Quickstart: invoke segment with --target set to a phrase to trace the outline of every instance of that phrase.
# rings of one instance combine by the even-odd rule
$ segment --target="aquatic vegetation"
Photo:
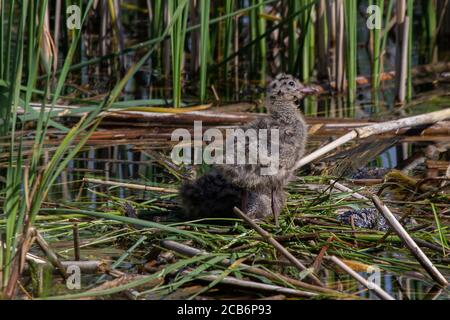
[[[0,296],[7,299],[44,298],[74,299],[84,297],[147,299],[242,298],[357,299],[374,298],[449,299],[448,292],[436,286],[439,282],[404,244],[406,239],[383,223],[382,231],[362,228],[346,212],[375,212],[371,196],[376,194],[399,219],[407,221],[405,230],[442,275],[449,277],[449,187],[448,122],[445,117],[420,126],[400,127],[361,141],[360,129],[374,121],[380,122],[448,108],[449,73],[448,52],[448,1],[312,0],[191,1],[187,0],[153,1],[56,1],[0,1],[0,217]],[[207,169],[207,165],[176,165],[169,156],[173,143],[169,138],[175,128],[193,129],[193,120],[202,120],[206,128],[227,129],[263,116],[265,84],[280,72],[291,72],[319,93],[301,103],[310,128],[308,154],[351,132],[354,136],[325,157],[306,163],[288,189],[287,207],[281,216],[279,228],[269,220],[258,224],[267,234],[237,218],[182,221],[177,190],[183,180],[195,177]],[[354,271],[368,279],[375,268],[382,276],[378,292],[356,282]],[[381,30],[367,28],[368,5],[379,6]],[[65,280],[72,265],[82,270],[81,288],[70,287]],[[376,178],[364,170],[368,167],[384,168]],[[286,260],[274,240],[295,258]],[[80,29],[68,27],[68,19],[79,20]],[[232,295],[222,284],[239,288]],[[350,177],[347,171],[363,170]],[[384,172],[394,167],[403,171]]]

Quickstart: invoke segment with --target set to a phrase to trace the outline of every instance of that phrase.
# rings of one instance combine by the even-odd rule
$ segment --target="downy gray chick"
[[[233,184],[243,189],[243,199],[242,208],[247,207],[246,202],[251,196],[245,192],[251,192],[270,195],[273,203],[271,211],[275,219],[275,223],[278,224],[278,216],[282,209],[275,205],[277,195],[284,193],[283,189],[292,177],[297,162],[303,157],[307,138],[307,127],[299,108],[299,101],[307,94],[317,92],[312,88],[303,86],[297,79],[290,75],[280,74],[272,81],[267,90],[266,105],[269,116],[258,119],[242,127],[244,131],[251,129],[258,131],[262,129],[268,129],[268,144],[269,158],[271,147],[270,130],[274,129],[278,130],[279,138],[278,144],[279,152],[279,164],[274,173],[269,175],[263,174],[262,169],[268,167],[259,161],[255,164],[236,164],[231,165],[225,164],[217,167],[224,177]],[[245,142],[235,140],[235,144],[245,143],[246,160],[258,151],[246,139]],[[237,163],[237,152],[234,159],[234,163]],[[237,145],[235,151],[239,150]]]
[[[185,182],[180,189],[183,208],[189,218],[220,217],[226,217],[233,216],[233,207],[240,207],[249,217],[262,219],[272,214],[278,225],[278,216],[285,204],[285,197],[284,188],[291,178],[297,162],[304,154],[307,136],[307,128],[298,106],[299,101],[307,94],[316,92],[315,90],[304,86],[293,76],[285,74],[279,74],[267,89],[266,106],[269,116],[258,119],[240,128],[244,131],[254,129],[258,132],[262,129],[266,129],[268,138],[267,156],[271,157],[271,129],[278,130],[279,138],[276,142],[279,152],[278,158],[279,164],[273,173],[268,175],[263,173],[262,169],[267,168],[267,163],[262,164],[261,159],[255,164],[237,164],[237,150],[242,146],[247,160],[259,152],[254,146],[249,143],[248,138],[243,141],[236,140],[225,146],[225,153],[230,148],[235,148],[235,157],[231,164],[216,165],[212,171],[192,182]]]

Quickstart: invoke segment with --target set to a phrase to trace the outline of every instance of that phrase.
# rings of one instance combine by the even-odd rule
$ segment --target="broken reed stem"
[[[11,272],[7,281],[6,285],[2,294],[2,298],[7,299],[12,299],[15,293],[17,284],[19,283],[19,278],[22,273],[24,266],[25,259],[23,259],[24,255],[26,257],[32,245],[36,240],[36,230],[27,226],[23,232],[15,253],[12,259],[9,263],[11,264]],[[3,244],[1,244],[2,248],[0,248],[3,251]]]
[[[244,262],[239,265],[244,269],[241,271],[246,271],[261,276],[265,277],[268,279],[278,281],[284,281],[290,284],[300,288],[317,292],[328,294],[338,295],[342,295],[341,292],[311,284],[279,274],[274,274],[265,270],[245,264]],[[164,248],[171,250],[183,255],[191,257],[204,254],[210,254],[206,251],[197,249],[174,241],[168,240],[163,240],[161,243]],[[234,263],[229,259],[224,259],[221,264],[228,266]]]
[[[245,280],[240,280],[230,276],[222,277],[218,275],[205,275],[197,277],[197,279],[204,280],[210,282],[214,282],[219,280],[223,284],[230,285],[238,287],[245,289],[266,291],[295,296],[299,297],[310,298],[318,296],[318,293],[307,292],[294,289],[287,288],[275,285],[264,284],[256,282]],[[189,274],[189,271],[184,271],[183,274]]]
[[[350,192],[352,197],[356,199],[365,201],[369,201],[370,200],[366,197],[362,195],[343,185],[334,180],[330,180],[331,187],[339,190],[345,192]]]
[[[409,41],[408,43],[409,23],[409,17],[405,16],[403,22],[402,28],[403,30],[403,34],[401,48],[401,58],[399,67],[400,69],[399,75],[397,93],[398,91],[398,103],[404,103],[406,96],[407,86],[406,88],[407,83],[408,67],[408,47]]]
[[[271,234],[266,231],[259,226],[251,219],[235,206],[234,211],[236,215],[237,215],[246,222],[257,232],[264,238],[264,240],[273,246],[294,265],[298,270],[303,271],[309,269],[305,266],[294,256],[285,248],[277,241],[273,238]],[[323,287],[325,286],[317,277],[317,276],[313,274],[309,274],[308,276],[313,282],[316,285]]]
[[[327,257],[325,258],[331,261],[338,266],[344,271],[346,272],[356,280],[370,290],[374,291],[381,299],[386,300],[396,300],[375,283],[371,282],[368,281],[348,266],[338,258],[335,256],[330,256],[332,257]]]
[[[92,260],[88,261],[61,261],[61,264],[65,271],[69,266],[75,266],[79,268],[82,274],[86,275],[87,274],[95,274],[102,273],[106,272],[109,268],[108,264],[103,261]],[[43,264],[47,267],[53,266],[55,271],[59,272],[59,269],[56,269],[55,266],[40,258],[31,254],[27,254],[26,259],[27,261],[31,261],[39,264]],[[29,271],[29,264],[25,264],[24,271],[25,273]]]
[[[363,139],[371,136],[403,128],[424,125],[433,123],[450,118],[450,108],[446,108],[446,109],[434,112],[411,117],[379,123],[360,128],[356,128],[330,143],[301,159],[296,163],[295,170],[319,158],[329,152],[356,138]]]
[[[73,227],[73,233],[74,251],[74,258],[76,261],[80,261],[81,259],[80,250],[79,235],[78,224],[74,224]]]
[[[405,42],[408,42],[407,37],[407,33],[403,33],[404,31],[406,12],[406,0],[396,0],[396,39],[395,62],[395,67],[397,76],[396,79],[396,86],[397,98],[399,102],[403,102],[402,97],[400,96],[405,94],[407,88],[403,88],[407,81],[403,82],[403,78],[406,74],[403,69],[403,61],[402,61],[404,50],[403,52]]]
[[[296,164],[295,169],[298,169],[307,164],[317,159],[331,151],[348,142],[358,137],[358,133],[357,133],[356,129],[355,129],[337,139],[312,153],[304,157]]]
[[[125,183],[98,179],[88,178],[83,178],[83,182],[112,186],[128,188],[129,189],[133,189],[140,190],[157,192],[166,193],[178,193],[178,190],[174,189],[157,187],[135,184]]]
[[[64,279],[67,279],[68,277],[66,270],[61,262],[57,256],[53,251],[45,240],[40,234],[37,230],[34,230],[36,242],[44,252],[46,255],[49,261],[59,272]]]
[[[375,206],[384,217],[391,227],[395,232],[403,241],[408,248],[414,256],[423,267],[437,283],[444,287],[448,287],[448,282],[446,279],[433,264],[398,221],[386,205],[382,203],[380,199],[376,195],[372,195],[372,200]]]
[[[115,279],[107,281],[85,292],[94,294],[98,292],[111,289],[125,285],[132,282],[144,279],[148,276],[145,275],[137,274],[124,274],[120,275],[112,275]],[[133,300],[137,300],[139,296],[139,292],[134,289],[126,289],[122,292],[130,299]],[[154,287],[161,284],[162,281],[161,278],[156,278],[146,284],[146,287]],[[84,300],[96,299],[95,295],[91,296],[87,296],[80,299]]]

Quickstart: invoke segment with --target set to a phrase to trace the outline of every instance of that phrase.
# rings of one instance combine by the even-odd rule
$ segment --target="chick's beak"
[[[316,88],[312,87],[302,87],[304,88],[300,89],[300,93],[303,95],[306,95],[318,93],[320,91]]]

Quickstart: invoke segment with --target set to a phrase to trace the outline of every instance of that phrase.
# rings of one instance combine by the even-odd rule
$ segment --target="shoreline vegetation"
[[[0,299],[116,299],[147,300],[261,299],[448,300],[450,271],[450,183],[450,6],[449,1],[377,0],[216,0],[148,0],[12,1],[0,0],[0,241]],[[236,207],[236,218],[183,221],[177,194],[182,181],[197,177],[209,169],[207,165],[175,164],[170,157],[172,131],[183,128],[192,135],[195,121],[202,121],[203,130],[216,129],[225,132],[264,115],[265,85],[280,72],[291,73],[318,93],[300,103],[310,132],[306,156],[298,163],[297,178],[287,187],[288,199],[278,227],[271,221],[251,221]],[[341,216],[363,217],[369,211],[387,223],[387,229],[363,228],[353,217],[345,224]]]

